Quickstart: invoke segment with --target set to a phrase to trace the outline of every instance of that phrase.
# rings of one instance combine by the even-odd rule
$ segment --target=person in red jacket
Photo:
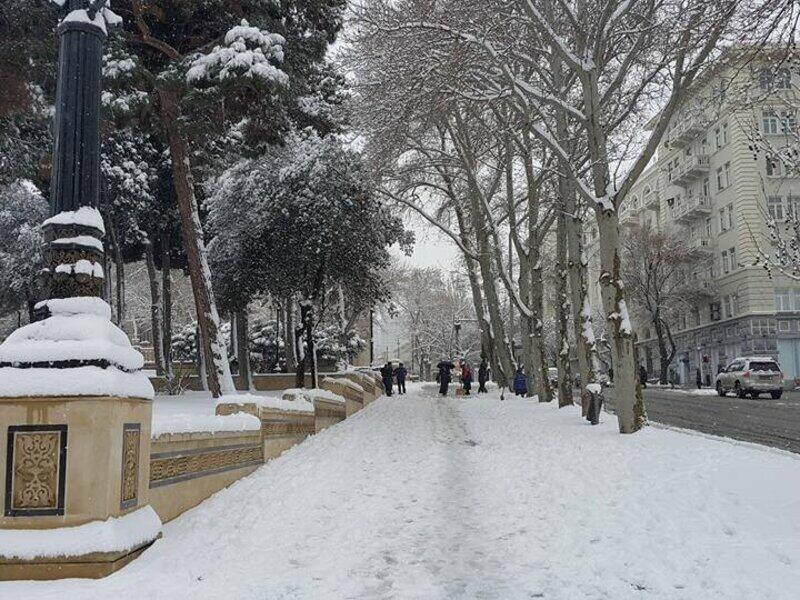
[[[465,395],[470,395],[471,385],[473,380],[473,376],[471,366],[465,361],[461,367],[461,380],[463,387]]]

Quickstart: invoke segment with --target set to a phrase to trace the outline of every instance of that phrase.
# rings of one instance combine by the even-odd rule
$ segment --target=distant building
[[[769,355],[777,358],[787,378],[800,378],[800,283],[774,272],[771,279],[763,268],[754,265],[759,248],[770,253],[773,248],[766,234],[766,213],[778,219],[800,214],[800,174],[775,156],[754,152],[754,137],[778,149],[794,143],[797,138],[797,110],[800,105],[800,75],[766,54],[745,63],[731,53],[717,70],[697,85],[694,93],[681,105],[670,123],[654,161],[637,182],[619,215],[622,225],[648,222],[655,228],[673,227],[685,234],[692,244],[713,256],[712,267],[688,274],[703,298],[671,323],[678,350],[675,365],[683,382],[694,382],[697,367],[712,382],[719,366],[725,366],[737,355]],[[659,373],[659,353],[650,322],[632,307],[640,357],[652,374]],[[597,236],[594,224],[586,232],[589,255]],[[597,271],[590,279],[596,287]]]

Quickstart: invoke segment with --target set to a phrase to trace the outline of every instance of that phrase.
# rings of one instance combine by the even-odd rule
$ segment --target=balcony
[[[704,113],[699,113],[691,117],[682,119],[676,123],[668,135],[668,141],[671,146],[677,148],[683,148],[690,144],[694,139],[698,135],[705,129],[706,121]]]
[[[690,250],[707,253],[713,253],[713,249],[711,239],[704,231],[703,233],[699,233],[689,237],[687,241],[687,244]]]
[[[711,203],[709,198],[705,196],[697,196],[693,197],[688,197],[682,202],[673,206],[672,213],[672,218],[679,222],[688,222],[696,218],[706,216],[711,213]]]
[[[710,168],[709,156],[705,155],[697,155],[688,157],[681,161],[677,167],[673,170],[672,174],[671,183],[680,186],[686,186],[699,177],[709,172]]]
[[[660,203],[661,195],[660,190],[652,190],[651,192],[644,195],[642,201],[643,205],[646,209],[658,211],[660,207]]]

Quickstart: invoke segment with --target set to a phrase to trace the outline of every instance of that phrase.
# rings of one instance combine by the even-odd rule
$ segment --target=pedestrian
[[[521,364],[517,369],[514,376],[513,383],[515,395],[520,396],[527,396],[527,379],[524,370],[524,368]]]
[[[480,364],[478,372],[478,378],[479,386],[478,393],[488,393],[486,386],[486,384],[489,378],[489,368],[487,364],[485,359],[483,359]]]
[[[381,374],[385,391],[387,396],[392,396],[393,380],[393,368],[391,362],[387,362],[381,370]]]
[[[398,394],[406,394],[406,387],[405,383],[407,374],[407,370],[402,362],[400,362],[398,367],[395,371],[395,376],[398,390]]]
[[[639,378],[642,388],[646,388],[647,386],[648,375],[647,370],[644,365],[639,365]]]
[[[437,374],[437,380],[439,383],[439,392],[441,396],[446,396],[448,391],[449,384],[451,381],[451,371],[454,367],[453,363],[448,360],[441,360],[437,366],[438,371]]]
[[[678,382],[678,377],[677,372],[674,368],[670,368],[669,373],[669,381],[671,389],[674,389],[676,385]]]
[[[471,367],[468,362],[462,362],[461,375],[461,380],[465,396],[470,394],[473,377]]]
[[[696,367],[696,384],[698,389],[702,389],[702,375],[700,367]]]

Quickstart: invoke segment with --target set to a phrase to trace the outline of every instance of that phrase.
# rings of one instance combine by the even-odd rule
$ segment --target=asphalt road
[[[785,392],[781,399],[774,400],[765,396],[758,399],[741,399],[730,396],[720,397],[713,395],[696,395],[685,392],[649,388],[644,391],[646,410],[650,421],[755,443],[800,453],[800,392]],[[613,388],[606,388],[605,393],[608,400],[609,408],[613,409]]]

